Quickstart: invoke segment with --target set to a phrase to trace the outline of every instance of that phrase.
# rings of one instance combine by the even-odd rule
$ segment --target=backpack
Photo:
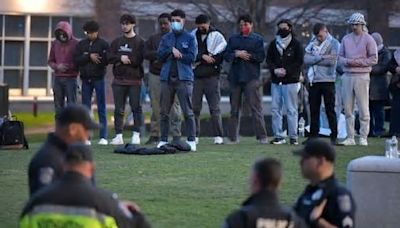
[[[0,149],[28,149],[29,147],[24,132],[24,125],[22,121],[14,120],[9,118],[5,118],[3,123],[0,126]]]

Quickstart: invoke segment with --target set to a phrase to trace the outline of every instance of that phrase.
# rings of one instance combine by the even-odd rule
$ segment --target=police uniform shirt
[[[338,227],[350,228],[354,227],[355,204],[351,194],[347,189],[338,183],[334,176],[332,176],[316,185],[317,186],[308,185],[303,193],[299,198],[294,208],[297,214],[301,217],[312,227],[316,227],[315,221],[310,221],[310,214],[315,207],[321,204],[323,200],[327,199],[327,202],[323,210],[321,217],[330,223]]]

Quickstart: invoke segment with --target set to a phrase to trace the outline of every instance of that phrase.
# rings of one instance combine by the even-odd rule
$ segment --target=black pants
[[[113,84],[112,87],[113,94],[115,107],[114,114],[114,122],[115,134],[119,134],[123,132],[123,121],[125,110],[125,104],[128,97],[129,97],[129,104],[134,118],[134,122],[133,131],[140,132],[141,125],[143,122],[143,118],[142,109],[140,101],[140,97],[141,85],[117,85]]]
[[[329,126],[331,130],[331,139],[337,139],[337,122],[335,110],[335,86],[334,82],[319,82],[313,84],[310,86],[309,97],[310,108],[311,116],[310,137],[318,137],[319,130],[320,126],[320,108],[322,100],[321,98],[324,97],[325,110],[327,115]]]
[[[202,107],[203,100],[202,99],[204,94],[206,97],[210,112],[213,129],[213,135],[223,137],[222,121],[220,107],[220,87],[219,78],[215,76],[215,77],[204,78],[200,79],[195,79],[193,91],[193,95],[192,99],[196,125],[196,136],[198,137],[200,133],[200,114]]]
[[[171,83],[163,81],[161,82],[160,105],[161,103],[160,115],[160,125],[161,141],[168,141],[169,125],[169,114],[175,98],[175,94],[177,95],[182,111],[184,115],[186,131],[188,141],[195,141],[195,123],[193,110],[192,105],[193,82],[189,81],[179,81]]]
[[[263,139],[267,137],[262,107],[262,103],[260,89],[261,84],[262,84],[260,80],[253,80],[246,83],[230,85],[230,95],[231,113],[231,117],[229,126],[228,131],[228,136],[230,140],[235,141],[238,139],[240,123],[240,112],[242,104],[242,96],[244,93],[245,100],[250,106],[251,111],[255,130],[256,138],[259,139]]]

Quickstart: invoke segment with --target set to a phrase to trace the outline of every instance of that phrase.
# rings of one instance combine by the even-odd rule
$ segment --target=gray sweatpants
[[[345,114],[346,118],[346,122],[347,138],[354,139],[354,117],[353,115],[355,102],[357,102],[357,106],[359,111],[360,129],[360,138],[368,138],[370,117],[369,110],[369,93],[370,73],[344,73],[342,77],[342,93],[344,109]]]

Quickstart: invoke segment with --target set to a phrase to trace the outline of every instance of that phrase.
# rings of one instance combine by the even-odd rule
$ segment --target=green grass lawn
[[[197,152],[185,154],[144,156],[124,155],[112,154],[113,146],[100,147],[96,145],[92,146],[97,166],[96,177],[99,186],[118,193],[121,199],[127,199],[137,202],[154,227],[219,227],[226,215],[236,208],[244,200],[248,193],[247,179],[251,165],[256,158],[265,156],[278,158],[283,163],[284,171],[284,178],[280,193],[280,197],[287,205],[291,205],[304,188],[306,182],[302,179],[299,169],[297,157],[292,156],[291,151],[299,146],[280,145],[257,145],[254,138],[242,138],[240,145],[232,145],[214,146],[210,138],[202,138]],[[16,227],[18,216],[28,196],[27,183],[27,165],[31,157],[40,145],[43,137],[29,137],[31,150],[15,151],[0,151],[0,227]],[[344,183],[348,161],[358,157],[374,154],[383,154],[383,139],[370,139],[370,147],[337,147],[338,154],[336,173],[339,179]]]

